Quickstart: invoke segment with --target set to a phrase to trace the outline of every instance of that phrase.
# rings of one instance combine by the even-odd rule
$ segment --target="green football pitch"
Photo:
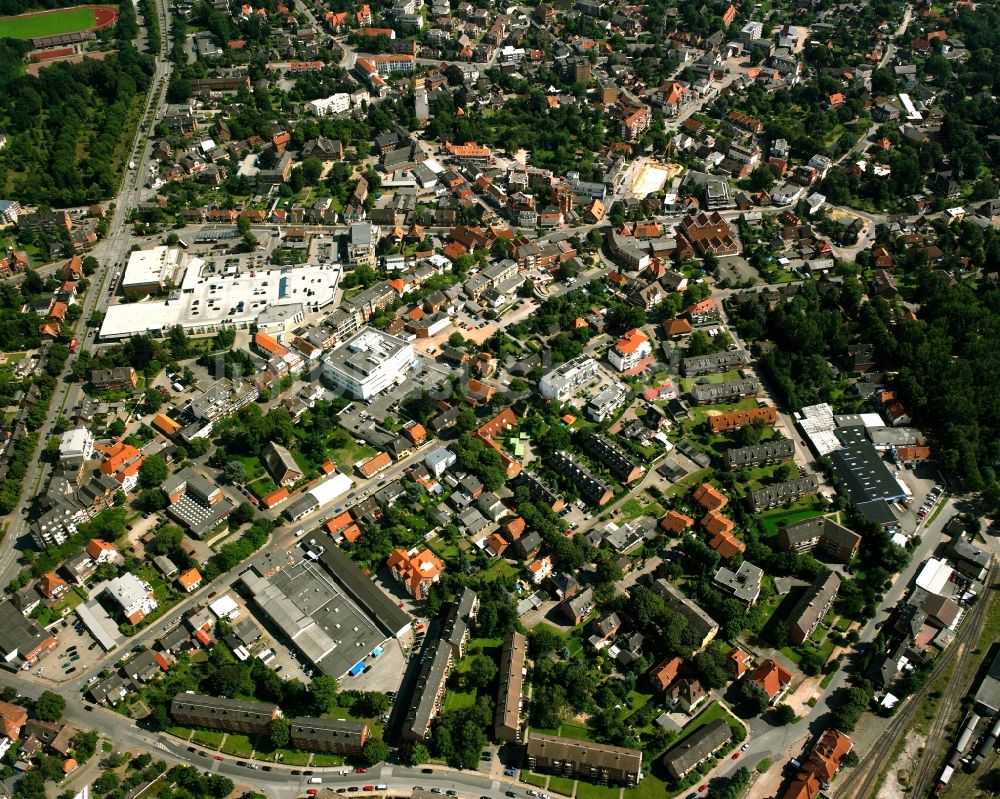
[[[34,13],[0,18],[0,38],[25,39],[71,33],[90,29],[96,26],[96,16],[94,7],[82,7],[42,13]]]

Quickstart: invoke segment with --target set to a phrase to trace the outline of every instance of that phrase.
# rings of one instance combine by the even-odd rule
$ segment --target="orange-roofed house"
[[[670,510],[660,522],[660,526],[666,531],[675,535],[679,535],[686,530],[694,526],[694,519],[675,510]]]
[[[458,145],[447,142],[445,145],[446,150],[451,157],[458,161],[466,163],[485,165],[489,164],[491,155],[489,148],[484,145],[479,145],[475,142],[468,142],[464,144]]]
[[[47,318],[52,321],[61,322],[65,321],[68,310],[66,303],[60,302],[54,302],[49,312]]]
[[[264,496],[261,501],[265,508],[271,509],[290,499],[290,493],[286,487],[282,487]]]
[[[734,537],[731,532],[719,532],[712,537],[709,542],[709,546],[720,555],[723,559],[728,560],[732,559],[735,555],[745,551],[745,544]]]
[[[418,446],[424,443],[427,438],[427,433],[425,428],[419,423],[415,423],[404,429],[403,434],[414,446]]]
[[[844,734],[838,730],[828,729],[820,737],[812,751],[803,763],[784,794],[784,799],[816,799],[822,790],[828,787],[839,770],[843,760],[853,749],[853,742]]]
[[[499,532],[495,532],[487,539],[486,546],[487,553],[491,556],[500,556],[510,544]]]
[[[792,676],[788,670],[772,659],[767,659],[749,675],[750,681],[771,706],[776,703],[783,695],[791,682]]]
[[[650,340],[642,331],[636,328],[627,332],[608,352],[608,359],[612,366],[620,372],[625,372],[635,367],[644,358],[649,356],[652,351]]]
[[[291,138],[289,132],[282,132],[280,133],[276,133],[272,138],[272,144],[277,152],[282,153],[289,143]]]
[[[196,590],[202,585],[203,579],[197,568],[190,568],[180,574],[177,578],[177,582],[186,592],[190,593]]]
[[[139,469],[145,459],[139,450],[128,444],[120,441],[109,447],[98,444],[94,446],[104,454],[104,458],[99,468],[103,474],[110,476],[118,482],[125,493],[132,491],[137,486]]]
[[[749,670],[750,660],[750,655],[738,647],[727,654],[726,659],[727,667],[735,679],[739,679]]]
[[[604,203],[599,198],[594,198],[584,211],[584,217],[587,222],[594,224],[600,223],[604,218],[606,211]]]
[[[6,702],[0,701],[0,727],[6,737],[12,740],[17,740],[20,736],[21,730],[27,722],[28,718],[26,710],[23,708]]]
[[[713,298],[709,298],[693,304],[686,309],[685,313],[693,325],[709,324],[719,320],[720,316],[719,309]]]
[[[391,465],[392,460],[388,453],[382,452],[358,465],[358,470],[362,477],[369,479],[387,468]]]
[[[361,536],[361,530],[349,512],[345,512],[327,522],[326,529],[336,541],[346,540],[350,543],[354,542]]]
[[[437,582],[444,569],[444,563],[428,549],[420,549],[415,547],[409,550],[397,549],[392,552],[388,559],[387,564],[395,579],[406,587],[407,593],[417,600],[421,600],[430,586]]]
[[[61,600],[64,595],[68,592],[69,588],[68,583],[53,572],[47,572],[41,576],[38,585],[39,592],[48,600],[48,604],[54,604]]]
[[[98,539],[90,539],[86,546],[86,550],[87,554],[94,563],[98,565],[106,563],[112,563],[117,559],[118,553],[114,545],[108,542]]]
[[[541,558],[537,558],[528,565],[527,570],[531,580],[535,585],[539,585],[553,572],[553,561],[551,555],[547,555]]]
[[[78,762],[73,758],[67,758],[63,763],[63,774],[69,774],[74,771],[78,768]]]
[[[166,415],[162,413],[157,413],[151,421],[152,426],[165,435],[169,437],[173,436],[182,429],[182,425],[177,422]]]
[[[256,351],[266,358],[281,358],[289,354],[290,350],[275,339],[265,333],[257,332],[254,336],[253,344]]]
[[[735,526],[734,522],[717,510],[713,510],[706,513],[704,517],[700,520],[701,526],[712,536],[732,534],[731,533]]]
[[[839,106],[844,104],[845,100],[845,96],[841,93],[834,93],[829,96],[828,101],[830,108],[835,108]]]
[[[526,524],[523,518],[518,516],[504,523],[502,527],[503,532],[508,541],[512,543],[518,540],[524,532],[526,528]]]
[[[328,475],[333,474],[336,470],[336,465],[330,460],[328,460],[319,467],[323,474]]]
[[[684,661],[679,657],[674,656],[663,661],[649,671],[649,677],[653,687],[660,691],[664,691],[678,678],[680,668]]]
[[[777,410],[771,406],[762,407],[728,413],[718,414],[708,417],[709,426],[712,433],[717,434],[738,430],[758,420],[768,426],[774,426],[777,422]]]
[[[703,483],[694,493],[693,498],[708,511],[716,510],[720,510],[728,504],[728,499],[709,483]]]
[[[69,261],[60,268],[59,273],[59,277],[65,280],[71,280],[75,281],[84,277],[84,270],[82,260],[79,256],[73,256]]]

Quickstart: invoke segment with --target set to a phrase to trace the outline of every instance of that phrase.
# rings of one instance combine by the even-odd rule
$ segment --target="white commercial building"
[[[351,96],[347,93],[338,93],[325,98],[313,100],[307,103],[307,109],[317,116],[323,116],[331,114],[343,113],[349,110],[351,105]]]
[[[416,354],[412,344],[398,337],[373,329],[366,329],[357,333],[343,345],[326,356],[323,361],[323,375],[335,388],[357,399],[368,400],[386,389],[403,381],[407,372],[416,362]]]
[[[555,400],[563,402],[570,398],[576,390],[587,384],[598,375],[598,365],[595,359],[582,355],[555,367],[544,374],[539,381],[539,392],[544,399]]]
[[[140,579],[130,572],[127,572],[108,582],[105,590],[120,606],[124,615],[131,624],[136,624],[158,607],[152,587],[146,582]]]
[[[85,428],[78,428],[64,432],[60,438],[59,455],[61,464],[68,466],[79,466],[91,458],[94,450],[95,436]]]
[[[225,327],[246,328],[253,324],[270,332],[301,321],[304,313],[321,309],[333,301],[341,273],[340,264],[311,264],[220,275],[203,271],[205,263],[194,257],[186,267],[179,289],[170,293],[167,299],[112,305],[107,310],[99,335],[102,340],[118,340],[144,333],[160,335],[174,326],[181,326],[188,334],[210,333]],[[283,320],[276,327],[270,322],[275,319]]]
[[[125,294],[138,295],[158,292],[163,290],[168,282],[172,282],[182,262],[182,253],[180,249],[163,246],[157,246],[147,250],[137,250],[130,255],[121,283],[122,289]]]
[[[632,329],[608,351],[608,359],[612,366],[620,372],[627,371],[637,366],[642,360],[650,355],[652,351],[651,344],[648,337],[638,329]]]

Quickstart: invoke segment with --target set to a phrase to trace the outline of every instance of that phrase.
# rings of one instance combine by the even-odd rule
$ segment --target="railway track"
[[[909,697],[855,769],[848,774],[835,792],[837,799],[873,799],[882,772],[888,766],[902,736],[910,726],[917,711],[926,699],[937,679],[969,644],[977,640],[990,603],[989,593],[993,591],[997,565],[991,565],[985,583],[984,594],[968,614],[953,642],[937,659],[934,670],[922,687],[914,694]],[[947,689],[949,695],[958,680],[953,680]],[[959,693],[954,701],[960,700],[963,693]],[[921,799],[920,795],[914,792],[915,799]]]

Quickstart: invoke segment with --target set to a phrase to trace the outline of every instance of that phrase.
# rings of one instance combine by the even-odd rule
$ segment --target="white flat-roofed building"
[[[95,438],[93,434],[85,428],[77,428],[64,432],[60,438],[59,449],[60,464],[68,466],[79,466],[91,458],[93,454]]]
[[[539,381],[539,392],[544,399],[553,399],[563,402],[573,395],[575,391],[588,383],[598,375],[598,365],[595,360],[585,355],[581,355],[557,366],[545,373]]]
[[[136,624],[155,609],[158,605],[151,586],[130,572],[127,572],[108,582],[105,590],[120,606],[124,615],[131,624]]]
[[[181,263],[182,250],[163,246],[157,246],[147,250],[139,250],[132,253],[125,268],[121,284],[124,294],[141,295],[162,291],[167,283],[172,280]]]
[[[347,112],[350,108],[351,104],[351,99],[349,94],[345,93],[338,93],[328,97],[314,100],[307,103],[307,110],[318,116],[322,116]]]
[[[405,379],[406,373],[417,362],[413,345],[396,336],[372,329],[365,329],[357,333],[343,345],[326,356],[323,361],[324,376],[333,386],[357,399],[366,400]]]
[[[225,327],[246,328],[253,324],[268,332],[301,322],[305,313],[323,308],[333,302],[341,274],[340,264],[314,264],[256,271],[253,275],[248,271],[226,275],[203,273],[202,259],[192,259],[184,273],[179,290],[171,292],[167,299],[112,305],[107,310],[99,334],[101,340],[118,340],[144,333],[160,335],[174,326],[181,326],[188,334],[211,333]]]

